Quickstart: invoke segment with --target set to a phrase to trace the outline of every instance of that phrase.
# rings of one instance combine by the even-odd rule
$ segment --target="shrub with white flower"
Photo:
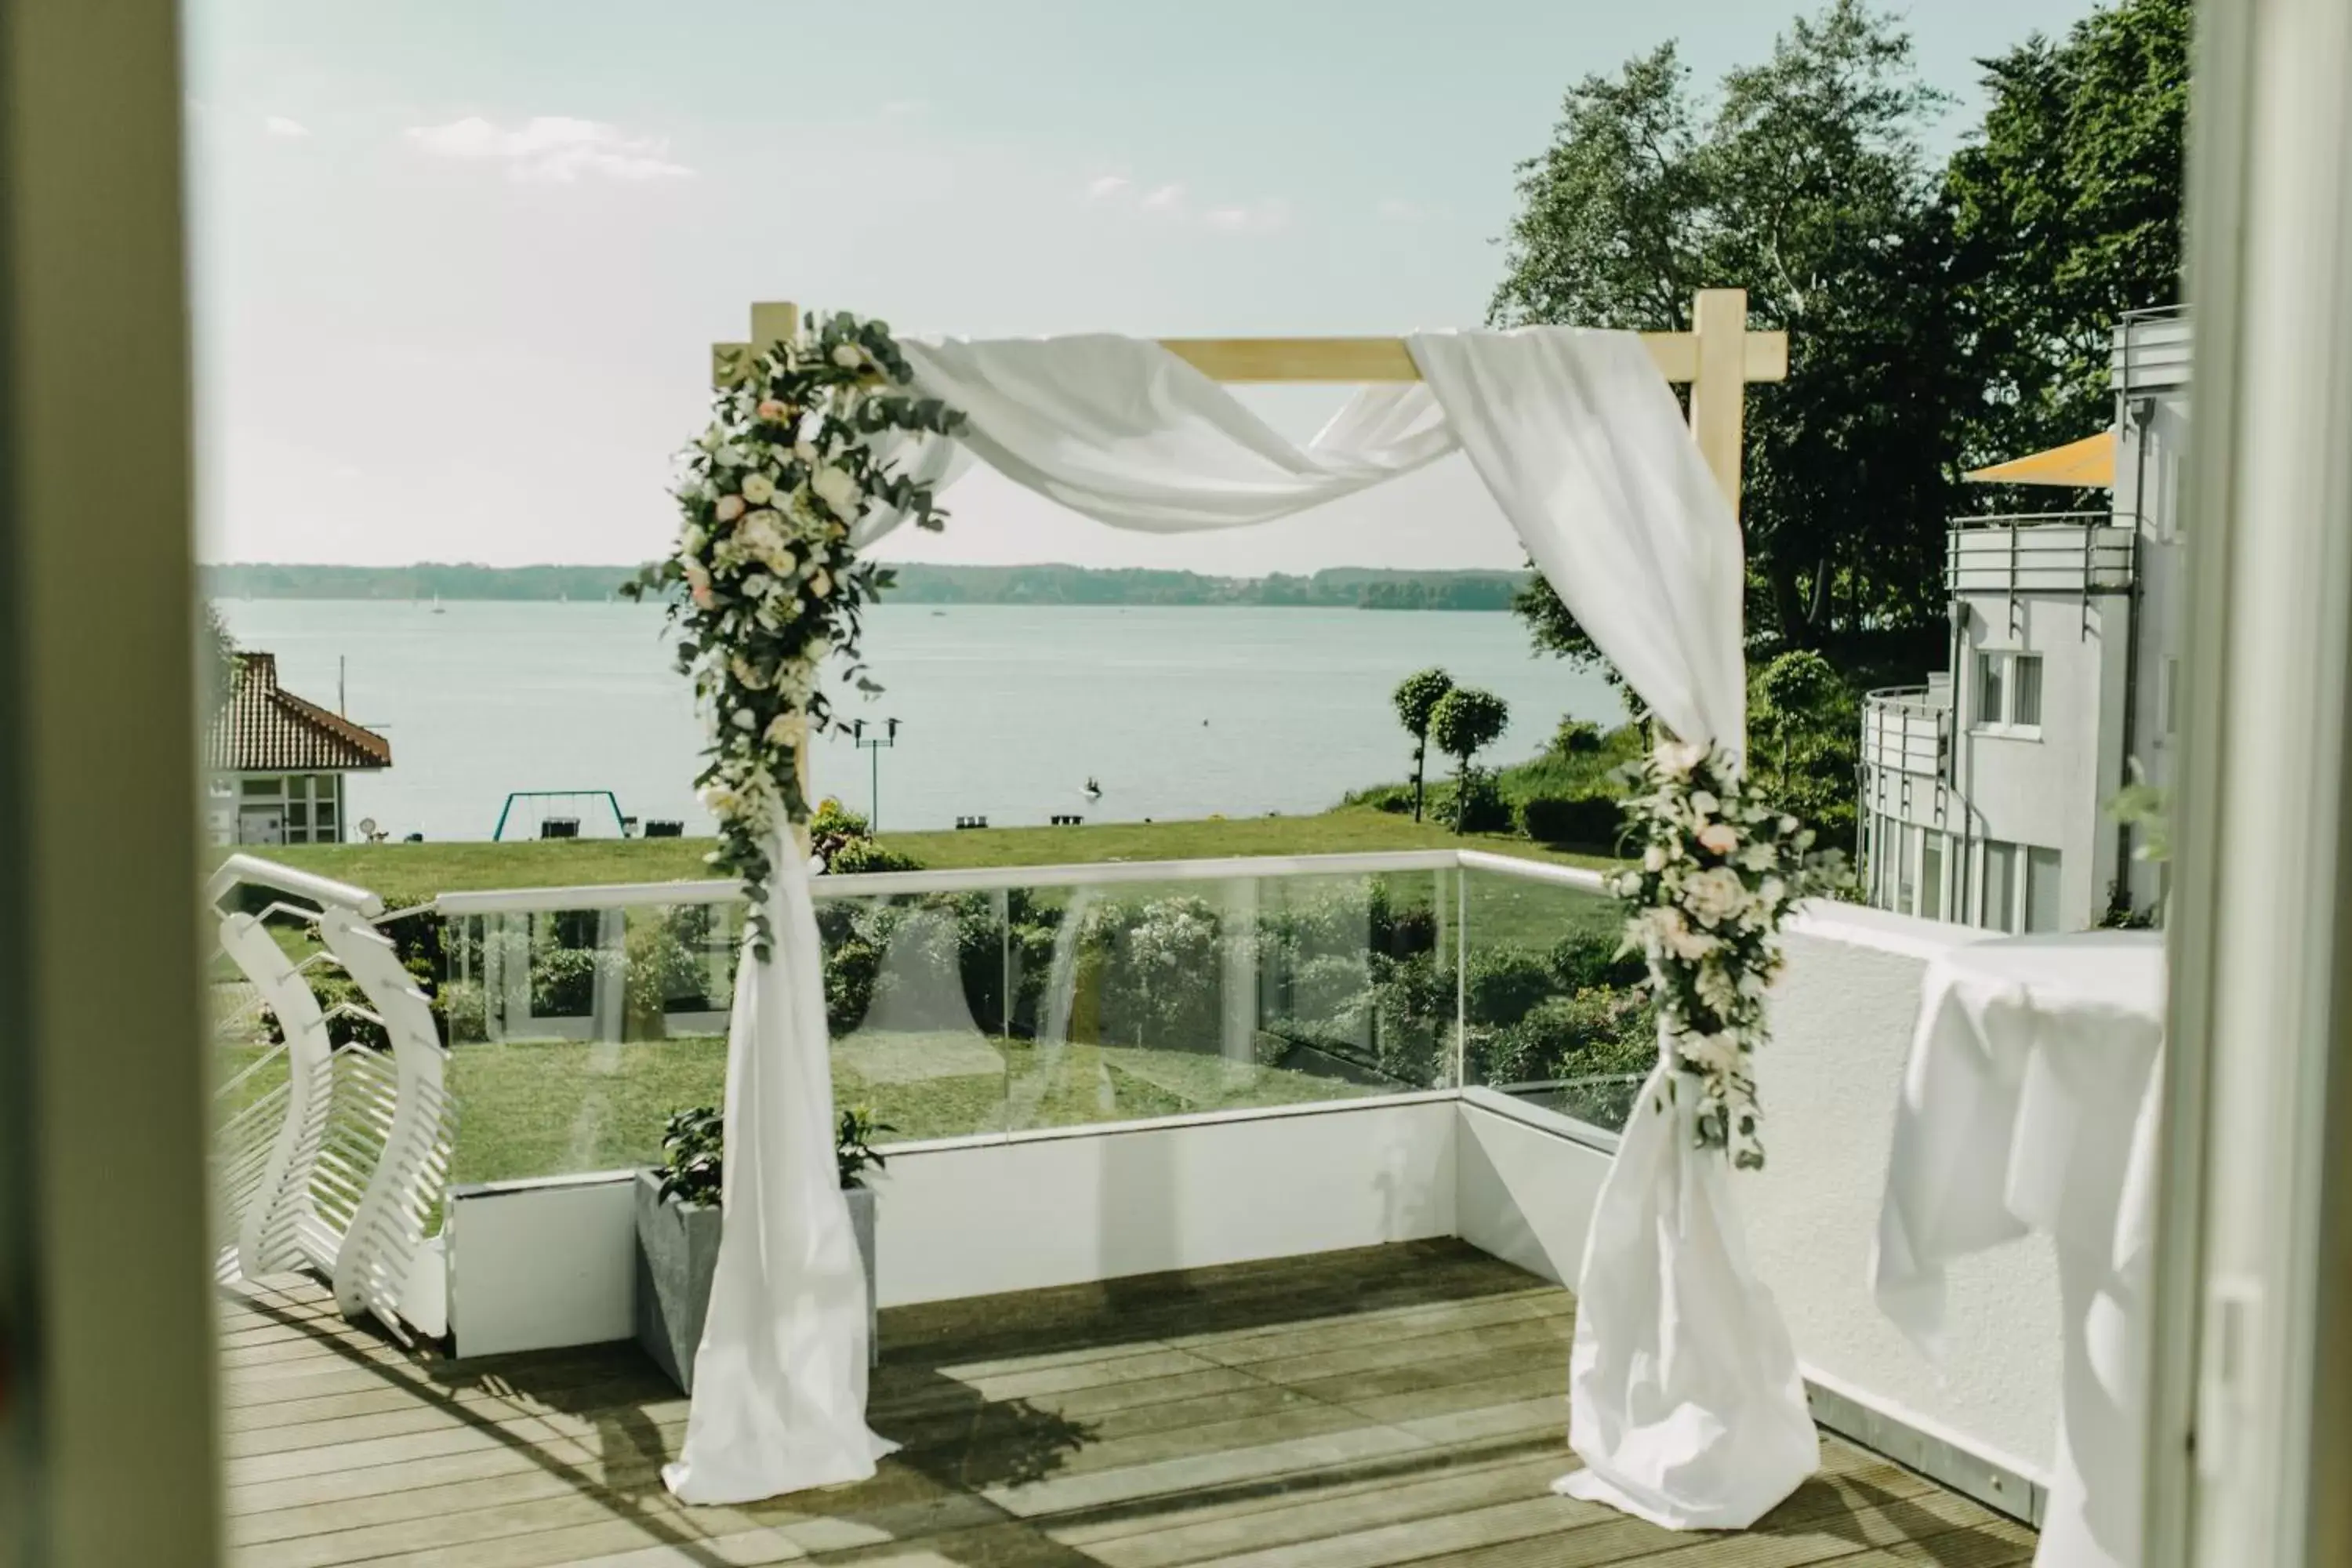
[[[1778,932],[1788,911],[1800,898],[1834,890],[1846,881],[1843,858],[1836,850],[1814,852],[1814,833],[1745,788],[1727,752],[1666,739],[1636,769],[1642,795],[1627,801],[1630,847],[1639,848],[1638,868],[1618,874],[1612,889],[1630,905],[1623,951],[1644,955],[1675,1068],[1665,1092],[1696,1094],[1696,1137],[1701,1147],[1726,1149],[1738,1169],[1760,1169],[1764,1163],[1751,1055],[1768,1038],[1764,997],[1784,960]]]
[[[629,591],[667,597],[679,671],[691,675],[713,736],[696,785],[718,823],[719,841],[709,862],[746,884],[755,952],[767,959],[772,937],[766,913],[772,844],[812,810],[798,768],[800,744],[835,723],[831,703],[817,681],[821,660],[836,649],[846,658],[848,679],[867,695],[879,690],[860,661],[860,610],[892,581],[889,571],[857,560],[851,531],[867,512],[887,510],[924,529],[942,526],[931,487],[910,480],[888,460],[908,436],[953,434],[962,416],[941,403],[908,394],[911,373],[885,324],[836,313],[747,362],[740,378],[714,393],[711,424],[682,457],[676,493],[683,519],[674,552],[649,567]]]

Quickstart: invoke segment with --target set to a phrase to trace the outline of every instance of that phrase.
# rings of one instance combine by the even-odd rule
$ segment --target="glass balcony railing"
[[[1436,852],[889,874],[819,879],[815,888],[836,1103],[867,1108],[893,1142],[1027,1134],[1055,1129],[1484,1086],[1613,1131],[1655,1047],[1638,963],[1616,958],[1617,914],[1594,873],[1473,853]],[[445,894],[435,972],[459,1115],[454,1180],[474,1182],[604,1170],[655,1162],[670,1112],[720,1101],[741,904],[729,883],[706,883]]]

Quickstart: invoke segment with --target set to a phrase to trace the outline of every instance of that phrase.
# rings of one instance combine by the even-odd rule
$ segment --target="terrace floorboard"
[[[803,1562],[873,1568],[1357,1568],[1443,1563],[1493,1568],[2000,1568],[2030,1561],[2032,1532],[1866,1451],[1825,1439],[1823,1469],[1753,1531],[1675,1535],[1546,1489],[1574,1461],[1564,1442],[1564,1380],[1571,1296],[1457,1242],[1374,1248],[884,1311],[869,1421],[902,1447],[867,1483],[747,1507],[686,1510],[667,1497],[657,1472],[681,1442],[687,1404],[631,1344],[461,1361],[401,1346],[338,1316],[316,1282],[290,1278],[232,1289],[221,1305],[231,1561],[240,1568],[431,1563],[446,1568],[714,1568]]]

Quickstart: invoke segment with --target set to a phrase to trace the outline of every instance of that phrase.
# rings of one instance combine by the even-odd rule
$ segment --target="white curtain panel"
[[[662,1472],[669,1490],[690,1504],[732,1504],[866,1479],[895,1445],[874,1435],[866,1425],[869,1334],[865,1273],[837,1172],[829,1041],[824,1005],[822,959],[806,863],[788,838],[771,843],[772,956],[762,963],[746,947],[739,965],[730,1026],[724,1114],[723,1226],[680,1458]]]
[[[1538,328],[1504,333],[1422,333],[1407,340],[1423,381],[1364,389],[1305,447],[1280,436],[1213,381],[1152,342],[1104,335],[1034,340],[905,342],[916,391],[960,409],[969,423],[957,442],[911,442],[898,456],[907,471],[942,482],[957,470],[957,447],[1051,499],[1113,527],[1181,532],[1266,522],[1359,490],[1463,448],[1551,584],[1644,701],[1680,737],[1743,744],[1740,534],[1647,352],[1632,333]],[[1753,1521],[1818,1468],[1818,1449],[1789,1339],[1773,1300],[1748,1266],[1722,1156],[1696,1150],[1686,1109],[1650,1111],[1668,1076],[1662,1065],[1634,1113],[1601,1194],[1580,1275],[1571,1373],[1571,1444],[1587,1467],[1560,1484],[1672,1528],[1735,1528]],[[816,933],[802,871],[777,880],[777,954],[768,965],[745,961],[731,1041],[727,1119],[728,1220],[697,1375],[686,1456],[670,1480],[687,1501],[735,1500],[867,1475],[883,1446],[864,1426],[865,1289],[832,1166],[828,1060]],[[900,520],[877,515],[857,534],[869,544]]]

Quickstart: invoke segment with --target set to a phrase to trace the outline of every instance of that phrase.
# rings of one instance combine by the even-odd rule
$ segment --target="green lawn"
[[[1386,851],[1465,847],[1565,864],[1603,868],[1611,862],[1601,857],[1548,848],[1507,834],[1455,836],[1443,827],[1368,807],[1349,806],[1310,816],[1286,816],[883,835],[882,842],[933,868],[950,868]],[[472,842],[286,847],[268,850],[268,858],[409,900],[455,890],[697,879],[713,875],[704,859],[713,844],[709,839],[583,841]]]
[[[860,1034],[834,1045],[834,1087],[837,1105],[864,1105],[891,1129],[880,1143],[1129,1120],[1199,1111],[1355,1098],[1380,1091],[1353,1082],[1190,1052],[1076,1044],[1050,1049],[969,1034]],[[451,1052],[448,1073],[459,1113],[452,1181],[468,1183],[622,1168],[659,1163],[661,1129],[675,1110],[718,1103],[723,1099],[726,1040],[698,1036],[666,1041],[605,1045],[561,1040],[464,1045]],[[234,1098],[241,1106],[285,1079],[282,1058],[246,1079]],[[223,1082],[260,1057],[258,1047],[226,1046],[219,1050]]]

